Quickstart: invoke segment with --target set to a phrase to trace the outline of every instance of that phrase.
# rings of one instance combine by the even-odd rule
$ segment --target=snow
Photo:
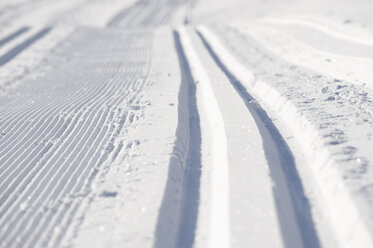
[[[199,29],[202,34],[212,46],[217,55],[223,59],[226,63],[228,70],[231,70],[235,77],[249,87],[254,94],[271,108],[273,112],[276,112],[283,122],[292,122],[293,131],[299,139],[304,151],[307,151],[310,161],[315,160],[310,166],[314,170],[314,175],[317,180],[318,187],[322,190],[324,201],[331,201],[326,203],[327,207],[335,206],[327,213],[332,218],[331,222],[335,225],[334,229],[342,242],[347,246],[358,246],[367,247],[371,242],[369,232],[360,218],[355,206],[349,205],[352,201],[349,197],[348,189],[343,186],[342,179],[338,171],[333,170],[337,167],[329,164],[336,163],[330,160],[329,153],[322,150],[323,146],[323,142],[317,139],[317,132],[308,120],[298,113],[297,109],[286,97],[282,96],[271,87],[265,81],[257,81],[253,84],[252,79],[247,83],[247,75],[250,74],[243,66],[237,66],[238,61],[230,61],[233,60],[214,35],[203,27]],[[341,225],[340,221],[342,218],[345,225]],[[322,169],[327,166],[329,170]],[[303,132],[307,129],[310,133]],[[354,230],[350,230],[353,225]]]
[[[220,245],[224,247],[229,247],[230,238],[229,211],[229,174],[227,154],[227,140],[223,118],[213,91],[211,87],[211,83],[208,76],[201,63],[195,50],[194,50],[190,40],[184,29],[179,29],[178,33],[180,38],[185,55],[187,61],[194,81],[197,85],[197,98],[202,100],[197,102],[198,108],[204,108],[207,116],[209,134],[212,138],[211,142],[212,146],[210,151],[212,158],[212,164],[208,166],[212,169],[211,176],[212,191],[211,194],[210,239],[210,247],[216,247]]]
[[[372,2],[364,0],[303,0],[140,0],[6,0],[0,2],[0,247],[313,247],[373,247],[372,139],[373,135],[373,35]]]

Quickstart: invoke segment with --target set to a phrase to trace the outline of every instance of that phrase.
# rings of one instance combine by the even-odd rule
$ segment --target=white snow
[[[197,102],[198,107],[204,109],[207,115],[209,136],[213,137],[211,141],[212,145],[209,151],[212,157],[212,164],[207,166],[211,168],[211,192],[210,239],[210,247],[215,247],[219,246],[226,247],[230,247],[230,231],[229,208],[229,172],[227,154],[227,140],[223,118],[212,89],[209,77],[202,65],[185,30],[181,28],[178,31],[186,58],[188,62],[194,81],[197,85],[197,97],[202,100]]]
[[[2,0],[0,4],[0,247],[152,247],[156,248],[191,247],[373,247],[373,242],[373,96],[373,2],[364,0],[177,0]]]

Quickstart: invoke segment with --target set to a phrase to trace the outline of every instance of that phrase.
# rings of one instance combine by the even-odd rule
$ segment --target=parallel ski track
[[[45,245],[53,238],[53,246],[57,245],[80,203],[80,197],[86,194],[88,184],[93,178],[98,168],[105,160],[111,151],[110,145],[126,123],[134,118],[128,118],[128,110],[121,105],[125,100],[129,104],[135,102],[146,82],[137,78],[146,78],[149,68],[150,35],[140,35],[144,42],[139,42],[129,34],[125,39],[120,39],[112,53],[109,48],[100,51],[100,43],[83,50],[78,59],[50,75],[46,79],[57,84],[80,81],[69,86],[63,95],[57,90],[47,93],[51,94],[51,98],[39,99],[38,103],[27,105],[20,104],[15,113],[8,112],[1,116],[1,131],[7,134],[0,140],[0,193],[0,224],[3,228],[0,237],[9,247]],[[107,83],[108,73],[95,74],[93,79],[89,74],[93,70],[101,69],[100,61],[107,61],[108,59],[122,62],[126,58],[131,58],[126,67],[115,68],[109,63],[105,69],[109,72],[120,74]],[[89,88],[85,94],[76,93],[83,88]],[[81,74],[82,68],[88,69],[88,74]],[[52,232],[58,226],[57,232]],[[149,61],[140,61],[145,58]],[[93,84],[92,80],[98,83]]]
[[[206,48],[219,68],[223,71],[240,97],[242,98],[250,113],[254,118],[260,131],[263,141],[264,150],[266,155],[272,178],[276,186],[272,189],[275,197],[278,217],[281,229],[285,247],[292,247],[296,244],[296,247],[320,247],[320,243],[318,237],[313,221],[309,202],[304,192],[304,189],[299,175],[295,166],[295,162],[291,151],[286,142],[273,122],[266,112],[255,99],[250,94],[244,83],[240,81],[235,73],[241,69],[237,65],[235,72],[230,71],[233,65],[233,61],[224,61],[215,50],[220,44],[215,43],[213,48],[210,43],[218,41],[212,35],[207,28],[201,27],[197,32]],[[243,78],[249,81],[250,79],[255,80],[255,78],[247,74]],[[299,235],[300,244],[295,241],[296,235]],[[212,36],[209,36],[210,40],[206,38],[207,34]],[[299,233],[294,233],[294,230],[299,231]],[[239,72],[245,72],[248,70],[242,70]],[[227,63],[231,63],[229,68]]]
[[[214,92],[212,88],[212,83],[190,39],[186,29],[180,28],[178,32],[186,61],[183,63],[188,63],[194,82],[198,82],[196,89],[200,100],[197,100],[198,111],[206,111],[207,122],[206,123],[209,127],[209,136],[211,136],[211,147],[209,147],[209,153],[211,157],[211,165],[207,166],[211,168],[211,193],[210,240],[210,247],[230,247],[230,239],[229,192],[229,172],[227,144],[227,137],[224,120]],[[190,217],[186,216],[182,224],[189,222]],[[188,197],[184,200],[189,203],[193,198]],[[193,184],[198,180],[194,178]],[[187,185],[189,189],[192,185]],[[185,231],[182,230],[184,235]]]
[[[43,29],[27,39],[22,43],[10,50],[5,54],[0,57],[0,66],[2,66],[4,65],[10,61],[23,51],[33,44],[35,42],[43,37],[50,32],[51,28],[48,27]]]
[[[14,32],[11,32],[13,33],[7,35],[7,36],[2,38],[1,40],[0,38],[0,47],[14,39],[19,36],[26,32],[31,28],[28,27],[23,27],[19,29]]]
[[[231,44],[232,51],[260,75],[259,83],[255,84],[253,89],[266,104],[271,109],[276,112],[284,124],[291,123],[288,127],[294,134],[302,150],[307,151],[305,155],[311,166],[309,166],[314,182],[310,182],[312,187],[316,187],[317,195],[311,197],[316,201],[318,210],[326,217],[330,230],[330,234],[320,233],[321,240],[331,240],[341,246],[352,247],[372,247],[372,238],[365,219],[361,217],[365,213],[357,207],[360,203],[364,205],[364,201],[357,204],[347,182],[356,177],[349,173],[354,170],[345,171],[346,165],[350,168],[357,168],[354,159],[350,159],[350,154],[342,152],[342,147],[338,148],[337,145],[341,143],[339,135],[331,135],[337,126],[348,121],[351,109],[361,106],[354,101],[343,99],[339,101],[340,107],[334,109],[336,102],[326,102],[321,107],[318,100],[319,90],[335,78],[307,69],[286,61],[270,52],[258,42],[253,40],[248,36],[243,37],[239,35],[230,37],[230,30],[226,29],[227,36],[221,36],[223,41],[233,40],[238,43],[227,43],[227,47]],[[273,76],[265,75],[268,71],[284,73],[283,77],[289,84],[282,85],[273,83],[277,81]],[[251,44],[252,48],[241,55],[233,47],[242,42],[246,44]],[[351,138],[357,140],[356,133],[344,132],[343,140]],[[296,85],[300,82],[310,88],[306,93]],[[316,104],[309,104],[308,99],[316,98]],[[282,69],[296,67],[293,73]],[[351,95],[352,99],[360,92],[365,90],[359,90]],[[356,180],[356,189],[365,184],[361,184]],[[314,90],[315,94],[308,94]],[[350,87],[347,81],[345,86]],[[352,117],[355,121],[359,118]],[[366,175],[362,173],[358,177]],[[323,225],[319,222],[317,226]],[[355,108],[356,112],[361,111]],[[330,238],[331,233],[334,237]],[[272,79],[274,82],[269,83]]]

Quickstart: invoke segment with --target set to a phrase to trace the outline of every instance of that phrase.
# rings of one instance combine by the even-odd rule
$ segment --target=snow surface
[[[0,247],[240,247],[373,247],[373,18],[373,2],[365,0],[120,0],[4,0],[0,2]]]

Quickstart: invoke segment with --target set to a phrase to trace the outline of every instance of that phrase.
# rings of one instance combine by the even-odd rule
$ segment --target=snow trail
[[[19,36],[26,32],[31,28],[28,27],[23,27],[10,34],[5,37],[1,38],[0,43],[0,47],[14,39]]]
[[[28,38],[20,44],[19,44],[10,50],[8,51],[0,57],[0,66],[2,66],[10,61],[24,50],[35,42],[40,39],[44,36],[50,32],[51,28],[46,28],[39,31],[35,34]],[[23,32],[19,33],[22,34]]]
[[[288,146],[266,112],[254,98],[248,93],[248,89],[237,79],[245,80],[246,85],[251,85],[255,84],[254,77],[251,73],[241,65],[232,57],[226,51],[216,37],[214,37],[206,27],[200,27],[198,31],[202,40],[217,64],[227,76],[234,87],[242,98],[251,114],[253,115],[262,136],[264,149],[273,180],[275,185],[273,189],[277,207],[279,221],[281,226],[284,242],[287,247],[320,247],[313,221],[309,203],[304,193],[302,184],[296,168],[293,156]]]
[[[210,150],[212,158],[211,172],[212,188],[211,210],[210,237],[210,246],[215,247],[219,246],[230,247],[230,232],[229,209],[229,175],[227,155],[227,141],[224,123],[217,101],[211,88],[211,82],[198,57],[185,30],[180,28],[178,31],[185,56],[188,63],[194,81],[197,85],[197,95],[201,95],[201,104],[197,99],[198,108],[204,108],[207,114],[208,125],[210,130],[210,137],[212,137],[212,146]]]
[[[334,233],[337,237],[340,246],[344,247],[355,246],[369,247],[372,242],[372,240],[366,225],[361,218],[359,211],[356,207],[355,203],[351,200],[351,196],[346,187],[340,182],[337,191],[334,185],[335,181],[341,180],[339,173],[331,164],[335,162],[330,158],[329,151],[324,147],[324,143],[319,140],[317,132],[309,121],[300,115],[295,107],[272,87],[268,85],[263,81],[258,81],[254,84],[247,76],[250,72],[243,66],[231,67],[239,62],[230,61],[235,60],[223,46],[217,38],[205,27],[201,27],[198,29],[202,36],[209,44],[211,49],[222,62],[225,67],[249,89],[257,96],[259,101],[261,101],[274,111],[279,113],[279,116],[286,125],[290,119],[292,124],[288,126],[294,133],[302,146],[303,150],[307,152],[307,156],[311,164],[315,166],[310,166],[322,195],[323,207],[330,216],[330,220]],[[301,225],[300,230],[306,228],[305,234],[310,234],[306,229],[312,226]],[[340,221],[343,215],[344,222],[350,224],[341,226]],[[317,169],[324,165],[328,165],[327,169],[321,170]],[[279,106],[277,102],[284,102],[284,107]],[[354,225],[354,230],[350,229]],[[333,181],[329,180],[333,177]]]
[[[201,135],[199,114],[197,109],[196,96],[196,87],[192,77],[189,65],[186,59],[178,33],[174,30],[174,39],[176,50],[178,54],[179,63],[182,79],[179,92],[178,123],[176,134],[177,139],[174,149],[174,154],[170,162],[167,182],[157,222],[156,237],[156,241],[153,247],[193,247],[196,225],[197,223],[198,213],[201,170],[202,168],[200,147],[201,149]],[[170,230],[175,230],[171,237]],[[176,209],[171,212],[170,209]]]
[[[232,247],[282,248],[287,247],[373,247],[373,177],[371,148],[373,139],[372,54],[373,20],[369,11],[373,5],[367,1],[337,1],[249,0],[68,0],[60,1],[38,0],[5,0],[0,3],[0,154],[0,247]]]

